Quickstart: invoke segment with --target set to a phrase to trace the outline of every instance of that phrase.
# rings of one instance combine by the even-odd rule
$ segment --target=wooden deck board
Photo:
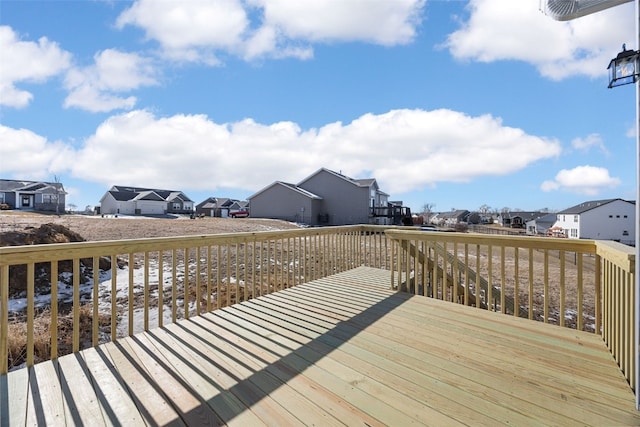
[[[0,425],[44,424],[49,425],[234,425],[242,426],[303,425],[520,425],[640,425],[640,414],[634,409],[634,396],[599,336],[393,291],[389,271],[361,267],[150,331],[4,375],[0,379]]]

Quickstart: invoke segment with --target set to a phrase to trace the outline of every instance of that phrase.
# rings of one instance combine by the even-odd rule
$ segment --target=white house
[[[635,245],[635,229],[637,222],[635,215],[635,202],[619,199],[612,199],[588,201],[559,212],[558,211],[554,227],[561,227],[568,238],[581,239],[614,240],[629,245]]]
[[[193,201],[180,191],[118,186],[113,186],[100,200],[100,213],[105,214],[148,215],[160,215],[169,213],[180,214],[192,214],[194,210],[194,205]]]

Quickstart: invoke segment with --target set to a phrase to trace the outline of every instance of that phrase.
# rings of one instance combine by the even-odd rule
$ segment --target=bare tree
[[[55,175],[54,176],[54,193],[52,197],[52,199],[55,204],[55,209],[56,215],[60,215],[60,195],[65,193],[62,189],[62,187],[59,176]]]
[[[430,219],[432,215],[433,209],[435,205],[436,204],[427,202],[423,204],[422,209],[422,213],[425,218],[425,222],[428,223],[430,222]]]

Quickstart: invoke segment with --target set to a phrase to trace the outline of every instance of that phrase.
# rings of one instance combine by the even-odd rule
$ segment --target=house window
[[[5,203],[5,195],[4,193],[0,193],[0,203]]]
[[[616,218],[620,218],[620,215],[616,215]]]
[[[625,219],[629,217],[626,215],[624,215],[623,218],[625,218]]]
[[[626,230],[624,230],[622,234],[624,236],[628,236],[629,234],[630,233]]]
[[[579,215],[574,215],[574,222],[578,222],[579,220]]]
[[[42,194],[42,203],[53,203],[55,202],[54,197],[54,195],[50,194]]]
[[[571,229],[571,237],[577,238],[578,236],[578,230],[576,229]]]
[[[613,215],[609,215],[609,218],[613,218]]]
[[[180,203],[173,203],[173,209],[175,210],[179,210],[181,207]]]

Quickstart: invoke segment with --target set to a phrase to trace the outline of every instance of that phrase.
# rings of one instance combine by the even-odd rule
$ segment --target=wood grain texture
[[[280,291],[90,349],[41,364],[0,377],[1,424],[26,425],[30,413],[51,424],[120,425],[359,425],[471,425],[566,426],[639,425],[640,415],[635,409],[633,393],[598,335],[390,290],[391,271],[361,267]],[[42,408],[32,413],[28,408]]]

